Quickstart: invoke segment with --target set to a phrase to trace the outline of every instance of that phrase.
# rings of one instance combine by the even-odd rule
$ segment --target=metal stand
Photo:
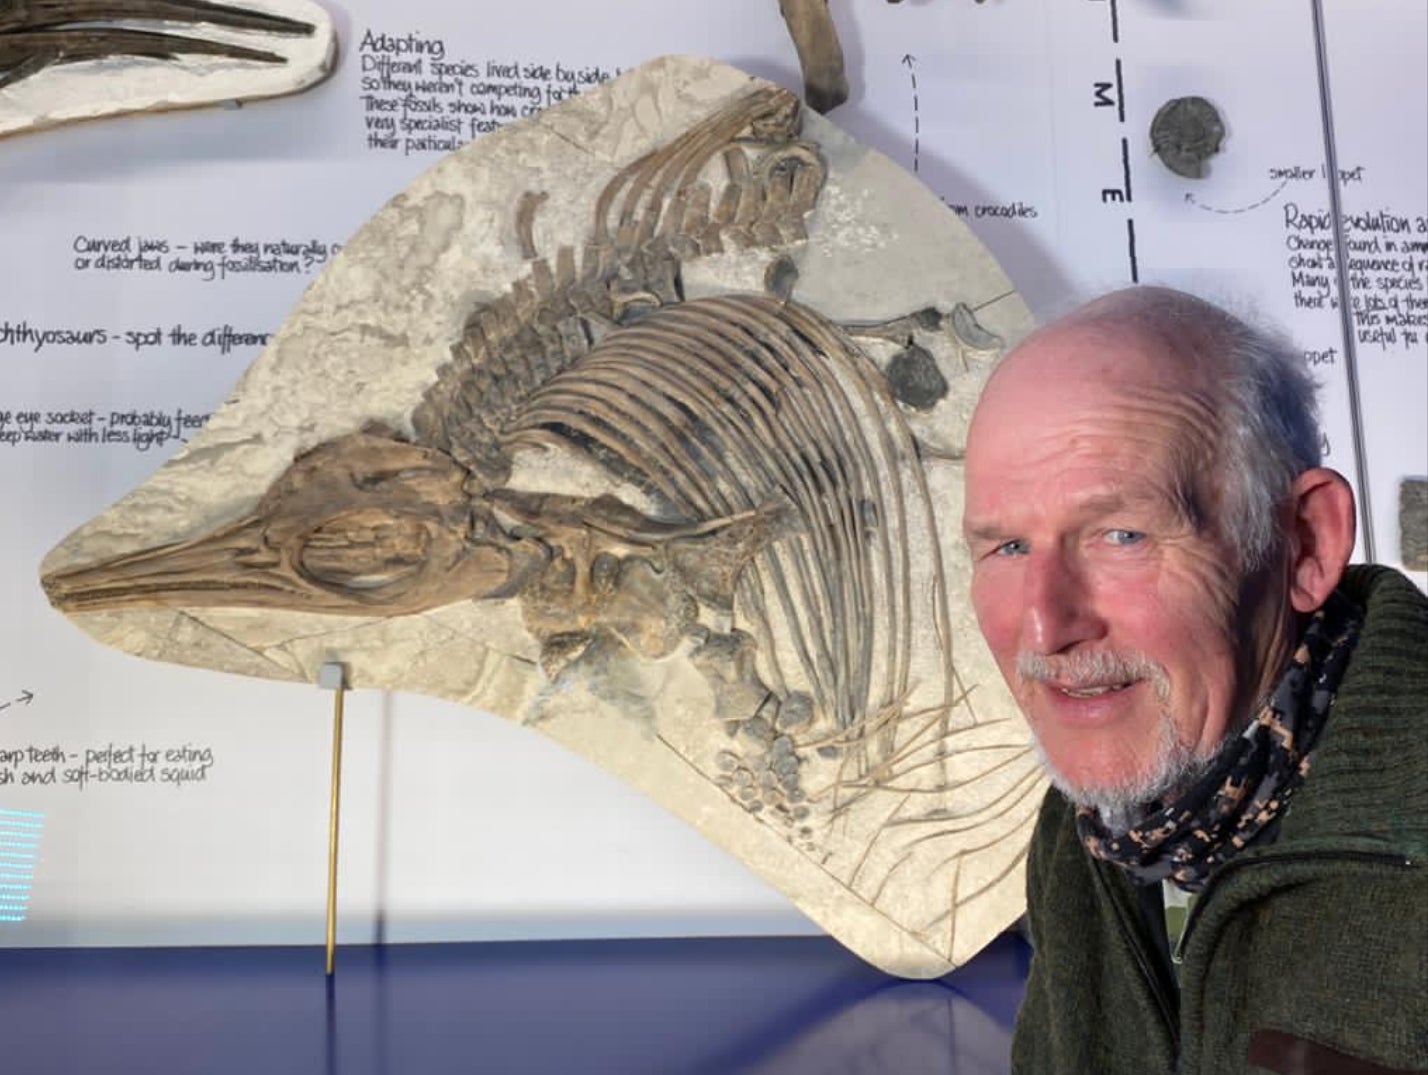
[[[328,876],[326,918],[326,947],[325,974],[330,977],[334,974],[335,964],[337,878],[343,725],[343,709],[346,684],[345,665],[330,661],[320,668],[318,682],[320,687],[334,691],[328,858]]]

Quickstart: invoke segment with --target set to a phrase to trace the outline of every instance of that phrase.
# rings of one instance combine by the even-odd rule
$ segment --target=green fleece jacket
[[[1034,956],[1012,1047],[1016,1075],[1208,1075],[1275,1072],[1281,1075],[1428,1071],[1428,600],[1401,574],[1377,566],[1351,568],[1340,589],[1367,611],[1365,624],[1312,759],[1311,772],[1296,793],[1273,844],[1237,855],[1213,875],[1187,922],[1178,984],[1138,908],[1138,890],[1121,868],[1090,858],[1076,838],[1072,806],[1055,790],[1046,797],[1032,843],[1028,873],[1028,916]]]

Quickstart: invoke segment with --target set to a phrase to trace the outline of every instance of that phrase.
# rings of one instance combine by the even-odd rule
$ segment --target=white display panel
[[[322,936],[330,696],[322,691],[144,662],[97,646],[48,607],[36,581],[39,561],[55,541],[150,474],[218,403],[343,239],[450,145],[662,52],[700,52],[797,87],[793,54],[774,0],[478,3],[354,1],[331,9],[343,40],[334,78],[306,95],[234,108],[116,119],[0,141],[0,453],[0,551],[0,945],[315,942]],[[919,175],[994,251],[1035,312],[1046,317],[1099,290],[1135,280],[1175,284],[1283,325],[1309,353],[1321,379],[1329,461],[1353,479],[1370,508],[1359,556],[1399,563],[1398,484],[1428,471],[1428,9],[1417,0],[1324,0],[1321,26],[1311,5],[1283,0],[1231,6],[1215,0],[939,0],[895,5],[836,3],[855,96],[831,118]],[[660,809],[534,732],[447,702],[366,692],[348,698],[339,939],[348,941],[812,930],[778,893]],[[1228,138],[1201,181],[1176,177],[1150,154],[1149,121],[1168,98],[1206,96],[1224,115]],[[1339,263],[1344,257],[1353,318],[1341,317]],[[1348,226],[1336,236],[1334,202]]]

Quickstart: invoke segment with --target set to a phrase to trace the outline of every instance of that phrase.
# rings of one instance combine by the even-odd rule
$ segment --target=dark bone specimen
[[[829,0],[779,0],[780,9],[793,39],[803,75],[805,101],[817,112],[825,114],[847,100],[849,92],[843,53],[836,26],[829,8]],[[894,5],[902,0],[887,0]],[[975,0],[979,5],[985,0]]]
[[[957,662],[943,532],[954,525],[933,488],[912,423],[926,422],[950,388],[928,347],[981,356],[1001,345],[958,300],[875,323],[839,324],[799,296],[799,263],[829,181],[829,161],[788,92],[765,86],[735,95],[624,166],[611,165],[571,231],[546,224],[558,194],[529,189],[511,199],[504,241],[524,266],[501,292],[473,300],[448,337],[450,350],[401,421],[355,429],[303,450],[252,505],[206,533],[130,552],[61,563],[43,578],[55,606],[86,618],[157,609],[215,610],[229,640],[243,632],[242,610],[393,621],[477,604],[515,624],[507,643],[542,686],[532,693],[470,690],[462,699],[517,715],[567,741],[702,825],[868,959],[914,977],[942,973],[1015,918],[1024,839],[1044,783],[998,680],[964,678],[973,661],[964,640]],[[708,265],[748,262],[767,290],[689,290]],[[533,480],[532,461],[584,478],[554,489]],[[393,232],[372,265],[400,259],[411,240]],[[445,184],[424,203],[443,213],[456,199]],[[610,716],[641,729],[627,742],[608,723]],[[982,298],[996,302],[1011,294],[999,276]],[[400,196],[386,220],[416,220]],[[308,617],[293,632],[320,635]]]
[[[192,0],[0,0],[0,88],[31,76],[50,66],[119,56],[173,59],[181,55],[211,55],[259,63],[282,64],[285,58],[269,51],[167,31],[137,29],[131,23],[149,21],[200,23],[235,29],[285,35],[310,35],[314,29],[311,24],[240,6]]]
[[[795,45],[804,79],[804,94],[809,106],[821,113],[827,113],[848,99],[849,88],[844,68],[844,57],[834,21],[828,7],[828,0],[779,0],[780,8]]]

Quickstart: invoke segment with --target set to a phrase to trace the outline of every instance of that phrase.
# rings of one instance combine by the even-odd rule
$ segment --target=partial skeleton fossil
[[[828,173],[821,147],[803,134],[798,101],[784,90],[763,86],[733,98],[683,133],[619,169],[595,198],[589,229],[542,255],[536,238],[545,192],[525,192],[513,207],[513,236],[528,270],[506,292],[477,303],[445,362],[409,416],[410,435],[376,424],[328,440],[300,454],[249,512],[206,535],[48,571],[43,582],[55,606],[72,615],[128,608],[245,608],[387,618],[419,614],[464,601],[515,602],[544,681],[563,690],[526,705],[526,720],[560,722],[560,700],[574,687],[643,723],[650,742],[684,760],[733,807],[784,842],[794,874],[813,868],[900,939],[849,943],[890,970],[921,976],[946,971],[1015,916],[1021,844],[1043,784],[1016,717],[984,687],[987,710],[956,667],[938,517],[917,441],[885,376],[857,341],[939,335],[959,355],[985,355],[997,345],[965,307],[843,327],[793,297],[797,272],[783,252],[799,248]],[[684,274],[701,259],[767,251],[769,293],[686,294]],[[547,488],[521,477],[533,457],[599,477],[588,496]],[[679,704],[640,678],[669,661],[692,670],[698,703]],[[958,913],[981,899],[997,905],[961,938]],[[842,914],[802,904],[837,933]],[[804,887],[776,869],[769,878],[793,890]]]
[[[190,35],[132,28],[132,21],[207,23],[212,25],[277,34],[311,35],[316,27],[309,23],[249,8],[196,0],[5,0],[0,5],[0,87],[22,80],[53,64],[73,63],[115,56],[130,56],[169,59],[185,54],[208,54],[261,63],[285,63],[284,57],[268,51]]]
[[[260,7],[195,0],[0,0],[0,134],[117,112],[177,106],[294,91],[326,75],[333,56],[331,21],[313,4],[291,0],[271,0]],[[224,80],[186,78],[175,68],[167,86],[157,86],[132,64],[181,61],[191,64],[225,64],[235,70],[296,68],[279,75],[270,73]],[[275,3],[289,6],[291,15],[271,10]],[[174,24],[187,24],[192,30],[177,31]],[[26,92],[17,99],[14,92],[23,86]]]

